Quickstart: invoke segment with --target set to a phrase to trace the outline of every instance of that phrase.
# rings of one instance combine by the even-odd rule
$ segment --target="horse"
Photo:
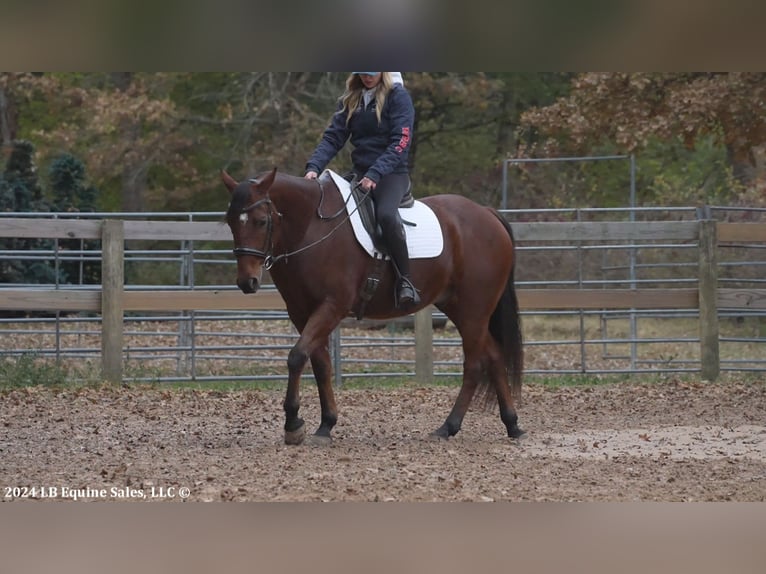
[[[299,417],[301,376],[309,360],[318,389],[321,412],[321,424],[307,442],[330,445],[338,414],[333,388],[332,366],[327,344],[330,335],[343,319],[358,312],[363,304],[365,317],[373,319],[393,319],[433,304],[451,320],[461,335],[464,359],[462,385],[445,422],[430,435],[445,440],[459,432],[464,417],[478,388],[488,402],[497,399],[501,420],[509,437],[518,438],[526,432],[519,428],[515,403],[520,399],[523,356],[519,308],[514,285],[515,245],[511,226],[496,210],[480,205],[463,196],[451,194],[429,196],[422,200],[435,214],[443,236],[443,248],[438,257],[411,259],[411,277],[420,294],[419,306],[408,309],[397,309],[393,295],[396,277],[392,264],[386,264],[380,276],[378,289],[364,305],[361,295],[372,259],[355,238],[344,208],[344,200],[332,179],[309,180],[273,170],[239,182],[222,169],[221,178],[230,195],[225,219],[232,233],[237,269],[236,284],[244,294],[253,294],[261,287],[263,269],[267,269],[300,336],[287,357],[288,379],[283,407],[285,412],[284,443],[292,445],[303,443],[306,436],[304,420]]]

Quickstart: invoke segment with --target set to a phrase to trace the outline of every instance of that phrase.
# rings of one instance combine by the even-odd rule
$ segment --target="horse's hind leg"
[[[490,377],[496,391],[500,412],[501,419],[506,428],[508,436],[512,438],[520,438],[525,432],[518,427],[518,416],[515,408],[512,394],[508,382],[508,377],[506,368],[501,354],[495,345],[491,352],[490,371]]]
[[[465,358],[463,372],[463,382],[457,398],[453,407],[446,420],[432,435],[441,438],[448,438],[455,435],[460,430],[463,419],[469,407],[478,385],[483,375],[485,354],[484,348],[487,342],[486,335],[473,338],[469,338],[462,332]]]
[[[464,350],[466,358],[464,365],[463,384],[453,407],[444,424],[435,431],[433,435],[442,438],[448,438],[455,435],[460,430],[463,419],[469,407],[478,385],[487,375],[489,380],[483,380],[495,389],[500,409],[500,417],[506,428],[509,437],[518,438],[525,433],[518,426],[518,416],[516,412],[510,387],[507,382],[507,374],[503,359],[496,344],[488,336],[472,343],[466,343],[464,338]]]
[[[472,398],[475,393],[481,372],[480,366],[476,366],[473,361],[465,360],[464,365],[463,382],[457,398],[445,422],[437,429],[432,434],[432,436],[445,439],[455,435],[460,430],[463,419],[470,405]]]

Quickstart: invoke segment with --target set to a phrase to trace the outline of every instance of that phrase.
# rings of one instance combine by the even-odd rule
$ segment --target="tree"
[[[571,94],[549,106],[528,110],[523,117],[523,128],[528,146],[524,151],[527,155],[583,152],[612,141],[622,153],[640,152],[657,141],[680,142],[689,149],[709,138],[726,148],[735,177],[744,184],[752,184],[757,176],[758,157],[766,144],[766,73],[727,72],[723,73],[584,73],[573,79]]]
[[[93,212],[97,190],[91,186],[87,186],[85,182],[86,178],[85,167],[83,162],[71,155],[65,154],[53,160],[49,172],[49,184],[52,197],[52,210],[58,212]],[[99,261],[79,254],[71,260],[65,259],[58,265],[66,282],[82,284],[97,284],[101,282],[101,265]],[[58,241],[58,248],[64,256],[69,252],[78,252],[88,250],[98,250],[101,242],[93,240],[64,239]]]
[[[46,99],[54,94],[56,85],[43,73],[37,72],[33,73],[23,72],[0,72],[0,147],[5,153],[7,158],[10,154],[15,142],[19,137],[22,112],[28,110],[35,96],[41,96]]]
[[[80,155],[86,160],[88,171],[107,195],[100,200],[112,208],[137,211],[148,205],[147,190],[157,186],[156,198],[160,206],[186,194],[194,186],[194,172],[183,153],[191,147],[191,140],[178,130],[179,120],[173,103],[168,96],[168,74],[111,73],[107,74],[49,74],[44,77],[45,85],[56,89],[40,90],[43,78],[33,87],[35,98],[37,114],[27,119],[38,124],[33,134],[42,144],[46,156],[51,157],[66,151]],[[191,188],[173,188],[177,195],[169,194],[162,176],[163,170],[184,175],[187,181],[192,180]],[[38,109],[41,102],[45,110]]]
[[[0,209],[9,212],[93,211],[93,202],[97,192],[95,188],[85,185],[85,168],[82,162],[70,155],[61,156],[54,161],[48,174],[49,200],[39,180],[35,159],[36,153],[35,146],[29,142],[21,140],[13,143],[11,154],[0,179]],[[57,244],[50,240],[22,238],[2,238],[0,242],[0,249],[10,252],[30,252],[27,256],[10,253],[0,259],[0,282],[9,283],[49,284],[70,282],[85,283],[99,283],[101,265],[97,262],[70,261],[62,260],[55,266],[49,258],[42,257],[38,259],[31,256],[33,251],[57,249],[63,253],[70,250],[98,249],[98,242],[81,242],[77,240],[60,240]]]
[[[18,114],[13,100],[5,86],[4,82],[0,82],[0,148],[9,148],[16,137],[17,119]]]
[[[44,199],[38,180],[37,171],[34,160],[35,148],[29,141],[18,141],[13,144],[11,153],[3,174],[0,178],[0,210],[11,212],[27,212],[48,211],[48,204]],[[0,283],[54,283],[63,278],[47,260],[31,260],[9,253],[6,257],[0,258]],[[11,252],[30,250],[51,249],[51,242],[39,239],[13,238],[1,238],[0,243],[0,250]]]
[[[45,77],[47,82],[56,83],[57,89],[37,93],[46,103],[40,114],[21,118],[40,125],[33,131],[48,157],[67,150],[85,159],[89,173],[102,191],[101,204],[105,209],[144,210],[192,210],[221,209],[220,195],[209,192],[220,185],[218,174],[222,168],[243,172],[242,176],[277,165],[283,171],[295,172],[302,169],[311,147],[317,143],[312,134],[323,126],[339,92],[336,84],[340,74],[252,72],[248,73],[150,73],[54,74]]]
[[[11,152],[3,176],[3,186],[1,204],[4,211],[24,212],[37,211],[48,211],[48,203],[44,200],[42,190],[39,184],[37,169],[35,162],[35,146],[29,141],[21,140],[13,143]]]
[[[411,160],[413,164],[413,177],[419,195],[448,192],[462,194],[484,203],[499,204],[502,160],[516,156],[518,147],[517,130],[522,111],[531,105],[546,105],[568,89],[570,75],[558,73],[421,73],[406,75],[407,86],[411,92],[416,110],[416,125]]]
[[[52,210],[58,212],[83,212],[94,211],[94,205],[97,191],[94,187],[85,185],[86,174],[83,162],[69,154],[63,154],[54,160],[49,171],[49,179],[52,196]]]

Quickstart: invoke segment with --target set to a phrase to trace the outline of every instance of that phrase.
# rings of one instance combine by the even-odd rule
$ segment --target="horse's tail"
[[[518,301],[514,283],[514,275],[516,259],[515,254],[515,243],[511,227],[507,220],[499,213],[495,209],[491,210],[504,226],[510,237],[512,246],[512,264],[503,293],[490,319],[489,328],[491,335],[498,343],[502,351],[513,398],[518,401],[521,399],[521,382],[523,370],[523,342]]]

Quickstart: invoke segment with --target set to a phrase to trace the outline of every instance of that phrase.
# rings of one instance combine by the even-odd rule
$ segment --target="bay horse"
[[[344,318],[360,310],[360,292],[367,279],[371,256],[357,243],[349,219],[337,216],[344,212],[344,199],[331,179],[309,180],[274,170],[239,182],[222,170],[222,179],[231,196],[225,220],[231,229],[237,265],[237,285],[246,295],[258,291],[264,267],[269,270],[273,281],[300,336],[288,356],[288,381],[285,400],[285,444],[301,444],[305,438],[304,421],[299,417],[301,376],[309,359],[318,389],[322,420],[310,442],[329,443],[338,414],[332,383],[332,367],[328,346],[329,336]],[[509,438],[522,436],[514,403],[520,397],[523,354],[518,303],[514,285],[515,247],[510,224],[496,211],[458,195],[434,195],[422,200],[435,214],[443,234],[443,249],[437,257],[411,260],[411,277],[422,298],[418,307],[405,310],[396,308],[393,293],[396,278],[391,263],[386,263],[377,291],[364,307],[365,318],[388,319],[402,316],[432,304],[452,321],[461,335],[464,359],[462,385],[448,417],[431,435],[446,439],[456,434],[478,388],[489,398],[493,391]]]

